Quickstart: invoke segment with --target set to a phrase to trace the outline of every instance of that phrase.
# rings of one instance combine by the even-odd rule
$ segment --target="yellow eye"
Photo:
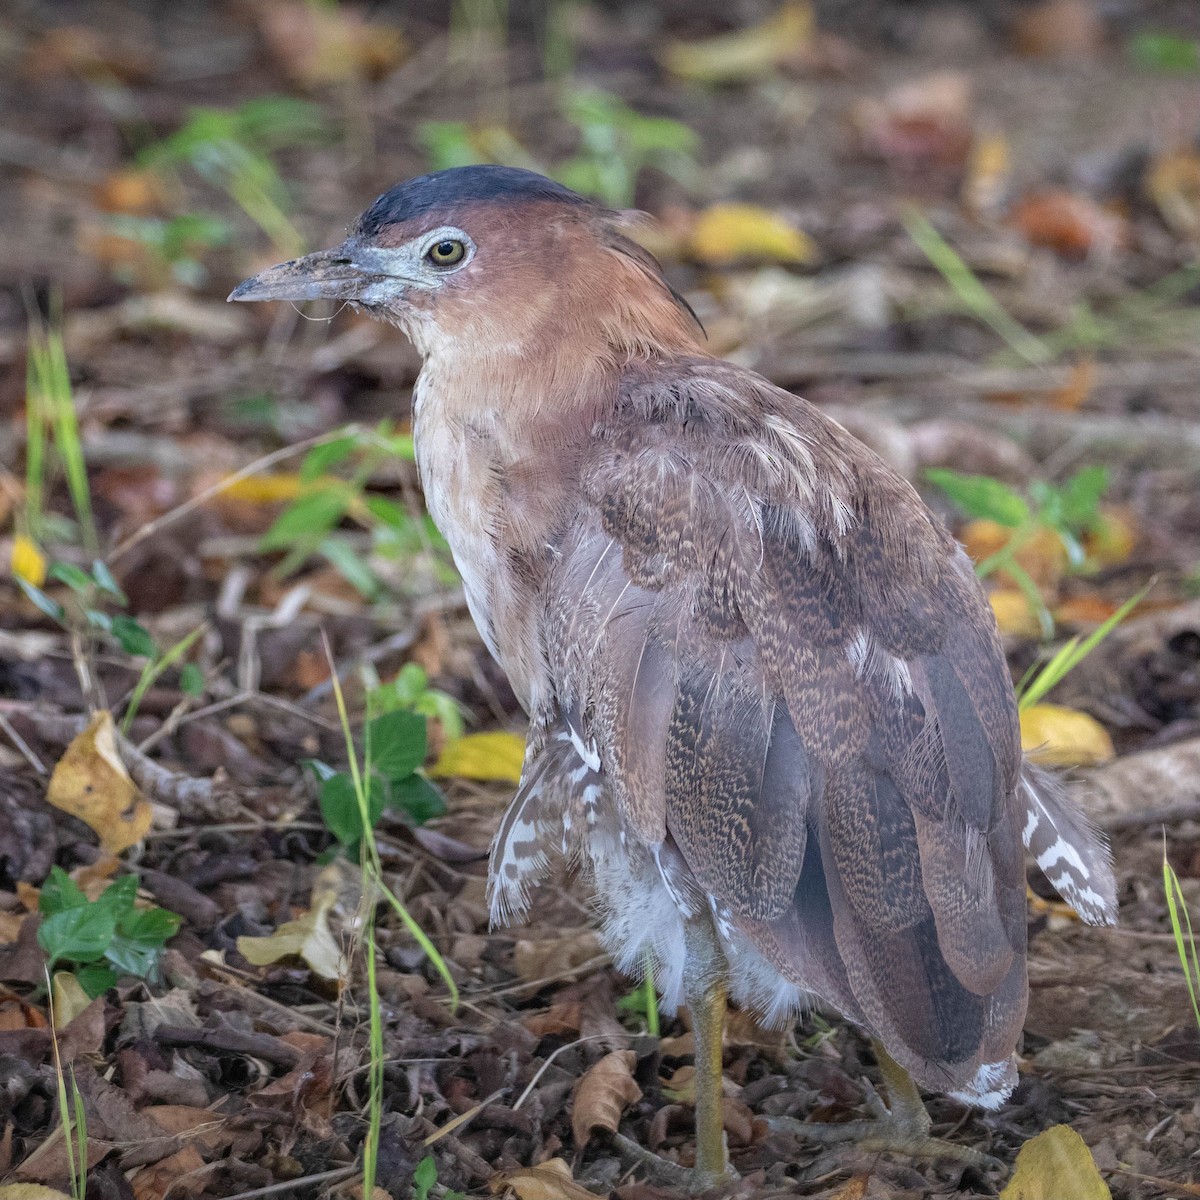
[[[447,267],[455,265],[462,261],[466,253],[466,247],[462,241],[451,239],[445,239],[434,244],[426,251],[426,258],[437,267]]]

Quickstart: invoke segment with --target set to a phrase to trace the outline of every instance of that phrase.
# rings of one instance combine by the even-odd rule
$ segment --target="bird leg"
[[[617,1133],[613,1141],[643,1165],[652,1176],[694,1195],[736,1180],[737,1175],[729,1163],[723,1123],[723,1029],[726,1004],[726,963],[710,919],[702,917],[686,921],[684,984],[695,1046],[694,1067],[695,1101],[695,1166],[687,1171]]]
[[[877,1040],[873,1045],[888,1096],[887,1106],[873,1089],[868,1091],[866,1103],[872,1119],[833,1124],[802,1122],[790,1117],[767,1118],[772,1131],[792,1134],[803,1139],[824,1143],[854,1141],[864,1151],[891,1152],[919,1159],[946,1159],[981,1168],[1000,1165],[995,1159],[974,1149],[930,1136],[931,1119],[908,1072],[891,1057]]]

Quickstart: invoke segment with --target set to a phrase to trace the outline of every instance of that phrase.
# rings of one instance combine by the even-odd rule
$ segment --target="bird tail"
[[[1019,789],[1025,808],[1023,832],[1024,843],[1048,881],[1085,922],[1095,925],[1114,925],[1117,918],[1116,885],[1107,841],[1074,804],[1061,780],[1026,761],[1023,766]]]

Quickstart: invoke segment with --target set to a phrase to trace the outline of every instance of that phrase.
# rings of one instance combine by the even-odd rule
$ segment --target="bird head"
[[[328,299],[345,302],[401,327],[426,357],[449,350],[489,356],[534,354],[570,343],[595,356],[605,344],[636,355],[663,348],[695,347],[698,325],[691,309],[669,286],[652,256],[620,231],[620,216],[534,172],[499,166],[471,166],[442,171],[403,182],[379,197],[358,219],[341,245],[273,266],[239,285],[228,299],[239,301]]]

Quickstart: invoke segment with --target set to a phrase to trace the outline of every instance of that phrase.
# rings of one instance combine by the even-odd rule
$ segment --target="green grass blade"
[[[927,218],[917,210],[909,208],[901,219],[905,229],[914,242],[943,277],[963,306],[996,333],[1010,349],[1030,364],[1040,365],[1050,361],[1051,353],[1048,347],[1007,312],[986,288],[962,258],[942,237]]]
[[[1200,961],[1186,900],[1177,875],[1167,859],[1164,838],[1163,863],[1164,889],[1172,933],[1184,975],[1196,1023],[1200,1027]]]
[[[1046,664],[1023,690],[1019,690],[1019,707],[1023,710],[1038,702],[1068,674],[1078,666],[1146,596],[1151,585],[1147,584],[1125,602],[1087,637],[1081,641],[1077,636],[1068,641]]]

